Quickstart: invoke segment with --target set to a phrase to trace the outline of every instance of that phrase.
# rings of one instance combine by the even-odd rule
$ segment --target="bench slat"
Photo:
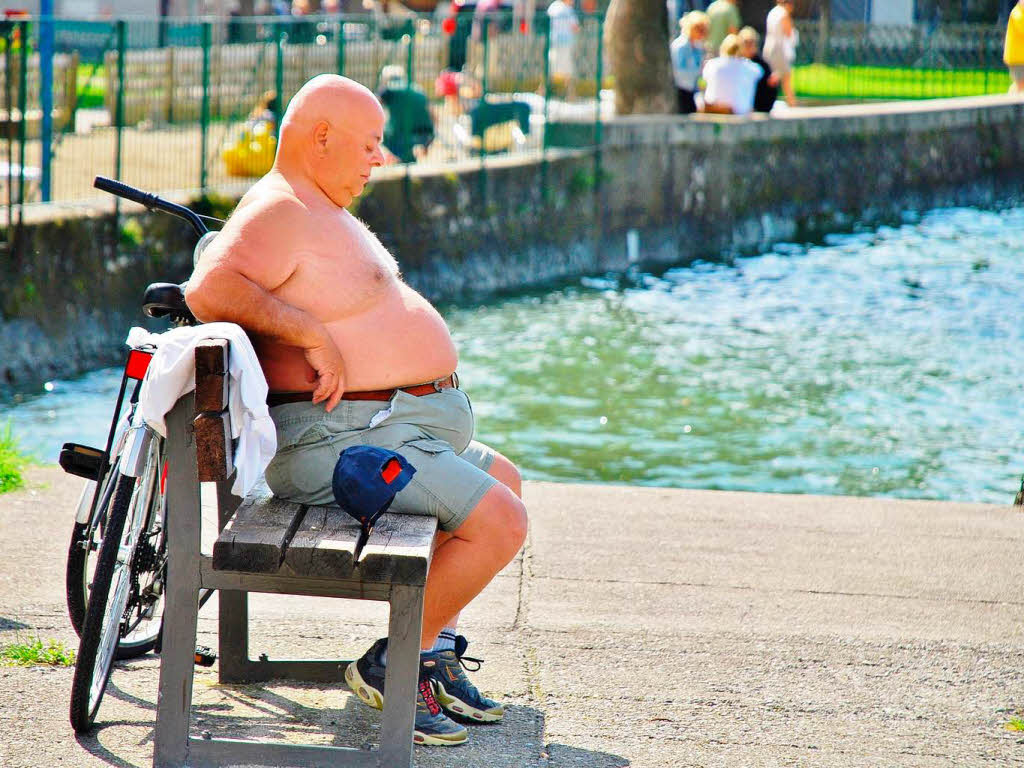
[[[211,339],[197,344],[195,351],[195,408],[197,413],[208,412],[220,412],[228,407],[228,384],[229,342],[225,339]]]
[[[278,573],[289,541],[302,520],[305,510],[303,506],[271,497],[265,486],[245,499],[215,542],[212,555],[214,569],[261,573]]]
[[[234,466],[229,412],[225,411],[221,413],[200,413],[193,421],[196,446],[197,466],[197,474],[200,482],[217,482],[227,479],[232,473]]]
[[[416,585],[425,583],[437,528],[437,520],[433,516],[386,514],[379,519],[362,553],[359,570],[364,580],[387,580],[400,584]]]
[[[378,521],[364,549],[356,575],[362,581],[395,583],[417,585],[425,582],[437,520],[431,517],[385,514]],[[353,554],[360,527],[353,519],[336,507],[311,506],[287,549],[284,567],[295,576],[322,578],[344,578],[353,574]]]

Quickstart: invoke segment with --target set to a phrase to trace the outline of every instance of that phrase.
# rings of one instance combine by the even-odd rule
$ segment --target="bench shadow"
[[[365,705],[341,684],[329,685],[283,681],[240,685],[212,683],[194,692],[190,732],[192,738],[228,738],[252,741],[312,744],[368,750],[379,747],[381,713]],[[623,756],[544,741],[545,714],[532,706],[510,705],[501,724],[473,724],[467,744],[454,748],[416,747],[414,761],[415,768],[447,768],[454,757],[460,768],[627,768],[631,762]],[[117,749],[118,740],[112,736],[109,747],[104,744],[104,733],[119,726],[150,728],[136,745],[152,745],[155,729],[155,701],[150,697],[139,697],[115,685],[113,678],[106,694],[152,714],[152,719],[129,719],[99,722],[92,733],[75,737],[82,749],[116,768],[142,768]]]
[[[282,682],[273,684],[211,685],[222,700],[216,704],[200,703],[193,706],[193,734],[219,738],[233,738],[300,743],[305,741],[331,746],[372,749],[379,746],[381,713],[365,705],[341,686]],[[626,768],[631,762],[622,756],[558,744],[544,744],[545,716],[541,711],[530,706],[510,705],[501,724],[472,724],[469,742],[453,751],[447,748],[416,747],[414,763],[417,768],[440,768],[451,765],[453,756],[461,768]]]

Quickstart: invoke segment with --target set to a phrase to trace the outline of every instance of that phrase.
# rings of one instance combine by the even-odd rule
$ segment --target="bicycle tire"
[[[95,571],[95,561],[98,555],[102,534],[103,523],[108,513],[113,491],[109,473],[89,520],[83,523],[75,522],[68,549],[66,571],[66,602],[71,623],[76,633],[80,636],[85,618],[90,584]],[[83,497],[79,503],[79,509],[87,493],[91,498],[94,481],[88,481],[83,491]]]
[[[138,483],[136,478],[118,475],[109,517],[102,542],[77,656],[70,701],[70,720],[75,732],[80,734],[88,731],[93,723],[110,675],[116,644],[110,642],[111,617],[114,606],[110,594],[118,564],[124,530]],[[118,587],[124,581],[119,578]]]
[[[70,710],[70,722],[78,734],[91,728],[106,688],[119,647],[130,643],[135,648],[151,648],[158,642],[162,625],[164,560],[157,553],[164,548],[164,508],[160,473],[163,465],[159,440],[151,443],[145,467],[138,478],[118,474],[87,607],[72,686]],[[139,617],[138,625],[144,620],[148,630],[137,636],[137,642],[123,635],[129,617]],[[147,577],[147,590],[155,584],[156,590],[146,595],[140,590],[142,574]],[[140,555],[147,547],[150,551],[147,556]]]
[[[66,600],[72,625],[78,635],[82,633],[92,581],[95,575],[95,564],[102,541],[102,532],[113,498],[118,464],[116,460],[107,476],[105,484],[89,522],[75,523],[69,547],[66,572]],[[115,658],[119,660],[134,658],[144,655],[154,649],[158,642],[160,624],[156,623],[154,628],[146,633],[136,634],[132,637],[121,637],[115,652]],[[162,572],[153,573],[151,582],[162,584]],[[151,472],[147,472],[145,482],[151,482]],[[89,545],[85,543],[87,537],[92,541]]]

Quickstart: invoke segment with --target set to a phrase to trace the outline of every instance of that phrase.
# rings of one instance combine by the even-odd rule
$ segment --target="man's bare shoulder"
[[[225,226],[224,233],[231,234],[235,232],[265,236],[289,229],[304,222],[310,215],[309,208],[290,187],[284,185],[265,183],[262,179],[243,197]]]
[[[284,283],[294,271],[298,255],[303,249],[302,239],[295,234],[309,230],[310,213],[306,205],[289,189],[276,185],[262,185],[257,184],[243,198],[223,228],[203,253],[197,268],[199,274],[216,269],[225,269],[239,273],[267,289],[271,290]]]

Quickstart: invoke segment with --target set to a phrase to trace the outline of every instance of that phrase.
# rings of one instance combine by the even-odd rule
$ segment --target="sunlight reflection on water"
[[[947,209],[909,218],[905,225],[829,236],[818,245],[780,244],[767,253],[722,264],[702,262],[662,272],[593,276],[554,290],[494,300],[485,305],[442,307],[461,352],[460,376],[475,405],[478,436],[521,464],[527,478],[765,491],[934,498],[1009,503],[1024,469],[1018,414],[1024,370],[1022,316],[1016,288],[1024,283],[1024,208],[1001,210]],[[120,374],[108,369],[66,382],[2,408],[24,445],[51,461],[64,440],[102,444]]]

